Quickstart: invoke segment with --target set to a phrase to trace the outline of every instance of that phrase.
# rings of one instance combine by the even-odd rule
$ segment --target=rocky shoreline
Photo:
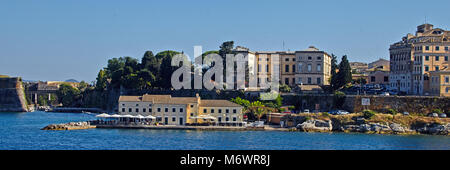
[[[41,129],[42,130],[72,130],[87,129],[96,128],[96,126],[92,125],[91,126],[89,122],[69,122],[71,123],[61,124],[51,124]]]
[[[353,132],[375,134],[418,134],[441,135],[450,135],[450,123],[435,122],[425,123],[418,123],[411,126],[403,125],[399,123],[391,122],[368,122],[364,120],[342,123],[344,122],[332,118],[328,120],[324,120],[317,118],[310,118],[298,124],[295,128],[295,130],[306,132]]]

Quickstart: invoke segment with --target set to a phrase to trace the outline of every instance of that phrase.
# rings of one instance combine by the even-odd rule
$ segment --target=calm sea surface
[[[172,130],[147,130],[125,129],[95,129],[64,131],[45,131],[40,129],[49,124],[91,120],[96,119],[95,115],[78,113],[61,113],[33,112],[31,113],[0,113],[0,150],[81,150],[150,150],[181,150],[185,149],[202,150],[254,149],[263,150],[352,150],[369,150],[373,149],[390,150],[414,149],[425,150],[450,150],[450,137],[444,136],[413,135],[409,136],[332,133],[275,132],[265,131],[248,131],[240,132],[218,131],[194,131]]]

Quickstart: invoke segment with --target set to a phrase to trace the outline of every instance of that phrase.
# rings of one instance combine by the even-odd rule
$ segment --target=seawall
[[[25,97],[24,90],[22,83],[22,81],[20,77],[8,77],[6,78],[0,78],[0,112],[26,112],[28,111],[27,104]]]
[[[369,95],[365,96],[351,95],[347,95],[341,98],[337,98],[332,95],[325,94],[315,95],[310,95],[283,95],[283,103],[287,105],[293,105],[302,110],[307,109],[312,110],[316,110],[316,108],[321,111],[328,111],[337,107],[338,108],[346,110],[350,112],[360,112],[366,109],[368,109],[380,112],[385,112],[389,109],[393,109],[399,112],[404,112],[424,114],[428,114],[434,109],[439,109],[445,112],[445,113],[450,112],[450,97],[424,96],[381,96]]]

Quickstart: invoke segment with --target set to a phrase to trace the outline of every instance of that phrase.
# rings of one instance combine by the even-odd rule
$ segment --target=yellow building
[[[217,124],[234,125],[242,122],[242,111],[243,107],[239,105],[226,100],[202,100],[198,95],[195,97],[173,97],[170,95],[150,95],[146,94],[142,96],[120,96],[119,101],[119,114],[124,115],[139,115],[146,116],[151,115],[156,117],[156,121],[166,125],[183,125],[197,123],[212,122]]]
[[[331,75],[331,56],[325,52],[318,49],[312,46],[302,51],[257,51],[255,52],[251,51],[247,48],[239,46],[234,52],[249,56],[249,60],[248,63],[250,68],[253,62],[255,66],[255,73],[256,71],[258,88],[270,81],[271,81],[272,71],[278,71],[280,84],[286,84],[290,86],[294,86],[302,84],[315,85],[329,85],[329,79]],[[276,63],[272,63],[272,61],[278,61],[278,67],[275,67]],[[273,60],[271,57],[278,57]],[[252,60],[254,56],[254,62]]]
[[[431,71],[430,74],[430,94],[436,96],[441,96],[450,97],[450,70],[448,67],[443,70],[437,71]]]
[[[437,71],[448,66],[448,57],[450,54],[449,46],[450,48],[450,31],[445,30],[438,28],[433,28],[433,25],[429,24],[418,25],[416,35],[408,34],[402,38],[402,41],[395,43],[390,46],[390,77],[389,79],[391,87],[400,91],[412,94],[425,95],[431,93],[430,82],[430,71]]]

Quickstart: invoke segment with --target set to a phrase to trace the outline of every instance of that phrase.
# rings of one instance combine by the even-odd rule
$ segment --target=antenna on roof
[[[283,39],[282,46],[283,51],[285,51],[285,43]]]

